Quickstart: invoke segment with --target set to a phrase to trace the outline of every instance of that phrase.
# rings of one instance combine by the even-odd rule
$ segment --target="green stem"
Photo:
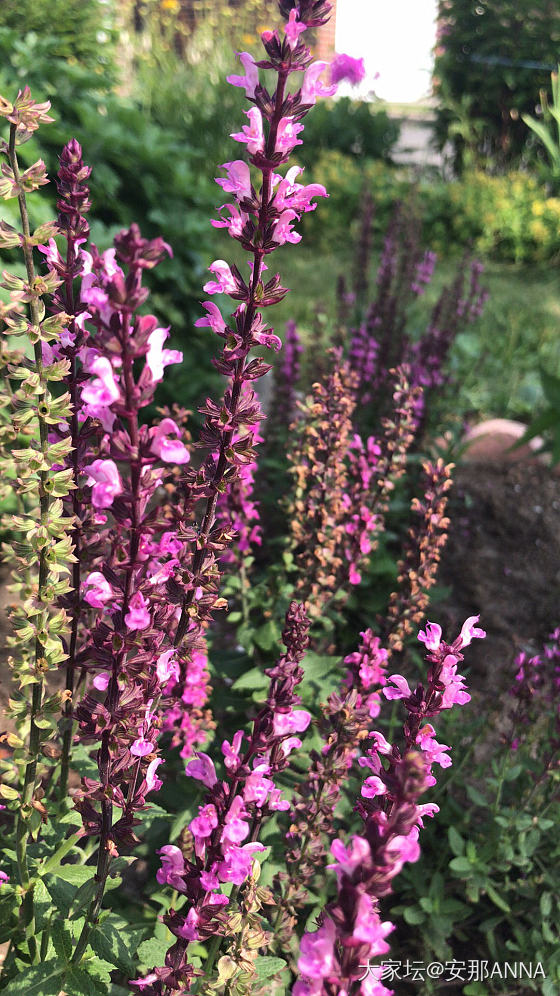
[[[29,746],[20,806],[16,818],[16,852],[19,876],[22,887],[27,891],[32,890],[27,857],[27,848],[30,830],[28,823],[32,810],[31,805],[37,784],[37,769],[41,738],[41,733],[36,721],[41,711],[44,683],[44,675],[47,669],[45,648],[38,634],[35,640],[35,683],[33,687],[30,717]],[[21,191],[17,194],[23,237],[22,248],[29,285],[32,287],[35,280],[35,272],[32,251],[30,244],[30,227],[25,194]],[[49,523],[50,498],[46,486],[48,480],[48,471],[41,470],[38,475],[40,522],[46,533]],[[39,565],[37,599],[47,607],[46,589],[49,575],[47,556],[48,546],[40,550],[38,559]],[[17,125],[11,124],[7,156],[17,185],[20,181],[19,165],[16,150]],[[39,341],[34,344],[34,357],[35,367],[43,393],[48,394],[42,359],[42,345]],[[48,426],[43,416],[37,411],[41,451],[45,457],[48,449]],[[32,297],[29,304],[32,326],[39,327],[41,320],[38,298]],[[35,937],[29,937],[29,947],[36,949]]]

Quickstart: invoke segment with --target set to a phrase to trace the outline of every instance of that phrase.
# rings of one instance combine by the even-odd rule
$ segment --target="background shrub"
[[[536,4],[529,0],[439,0],[439,30],[435,64],[435,90],[438,100],[436,111],[436,131],[440,148],[448,141],[450,127],[462,119],[462,127],[451,138],[455,154],[455,166],[461,168],[466,150],[485,161],[491,160],[497,169],[506,169],[517,164],[526,152],[528,132],[521,119],[523,113],[534,114],[540,88],[548,85],[550,72],[556,65],[560,43],[560,11],[557,5],[549,0]]]

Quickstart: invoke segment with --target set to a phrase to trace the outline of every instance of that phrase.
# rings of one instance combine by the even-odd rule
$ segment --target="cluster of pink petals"
[[[163,379],[165,367],[172,364],[181,363],[183,359],[183,352],[176,350],[172,350],[163,348],[163,344],[167,339],[169,335],[169,328],[157,328],[148,336],[148,351],[146,355],[146,365],[150,372],[152,381],[158,382]]]
[[[237,53],[245,71],[245,76],[231,75],[226,78],[228,83],[234,86],[241,87],[245,89],[246,96],[250,98],[254,97],[256,87],[259,81],[258,69],[252,54],[245,52]]]
[[[126,626],[131,630],[142,630],[148,628],[151,623],[151,618],[147,602],[143,594],[138,591],[130,598],[128,610],[124,618]]]
[[[333,83],[329,85],[324,83],[320,78],[324,71],[329,68],[329,64],[323,61],[315,61],[307,69],[305,73],[302,85],[302,102],[307,105],[315,105],[317,98],[333,96],[337,90],[337,84]]]
[[[187,463],[190,458],[189,452],[180,438],[181,432],[176,423],[170,418],[164,418],[160,423],[149,430],[149,434],[151,441],[150,450],[164,462],[181,465]]]
[[[207,651],[202,649],[194,649],[191,654],[186,669],[184,688],[180,699],[174,698],[172,702],[166,706],[162,716],[162,730],[173,733],[172,746],[180,748],[180,756],[184,759],[191,758],[195,749],[203,744],[207,735],[205,730],[203,709],[207,701],[209,679]],[[178,666],[173,662],[171,657],[166,658],[165,654],[157,660],[158,676],[161,682],[167,681],[165,688],[166,693],[170,692],[178,678]]]
[[[253,155],[264,150],[265,139],[264,136],[262,114],[258,108],[254,107],[245,112],[249,120],[249,125],[243,126],[241,132],[231,134],[230,137],[241,143],[246,143],[248,152]]]
[[[110,508],[116,496],[122,493],[122,484],[118,470],[114,461],[109,459],[98,459],[83,467],[83,472],[88,475],[87,484],[92,487],[91,501],[94,507],[100,509]]]
[[[359,84],[365,77],[366,73],[363,59],[356,59],[346,54],[340,54],[335,57],[330,66],[330,80],[332,85],[336,85],[343,81],[347,81],[353,86]]]
[[[307,25],[303,22],[299,20],[299,12],[297,8],[293,8],[290,12],[288,22],[285,24],[284,29],[290,48],[295,48],[298,43],[299,35],[307,30]]]
[[[114,597],[114,593],[110,584],[102,573],[98,571],[93,571],[84,579],[83,586],[83,598],[91,607],[103,609],[107,602],[111,601]]]

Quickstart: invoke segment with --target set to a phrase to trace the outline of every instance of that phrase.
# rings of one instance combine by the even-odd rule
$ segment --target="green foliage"
[[[53,59],[69,60],[71,64],[80,64],[105,76],[105,85],[115,77],[115,45],[117,38],[114,7],[103,0],[88,0],[87,4],[79,0],[49,0],[49,4],[39,3],[35,0],[3,0],[0,10],[0,27],[15,31],[18,38],[30,34],[42,40]]]
[[[541,122],[530,115],[522,115],[523,120],[544,146],[548,155],[549,163],[548,175],[556,185],[560,179],[560,94],[559,71],[551,73],[552,102],[549,102],[546,90],[540,90],[540,104],[542,118]]]
[[[390,118],[386,111],[379,109],[369,101],[356,101],[346,97],[333,101],[320,101],[306,121],[304,143],[301,148],[300,158],[305,166],[313,165],[320,154],[326,151],[335,151],[349,155],[357,160],[361,159],[390,161],[392,151],[398,139],[400,128],[398,122]]]
[[[374,230],[379,236],[385,231],[396,201],[412,199],[422,219],[424,242],[431,248],[448,253],[450,244],[458,249],[471,245],[474,251],[489,257],[518,263],[554,259],[560,252],[560,198],[550,196],[544,184],[526,172],[513,172],[495,177],[481,170],[465,172],[462,178],[451,182],[426,179],[415,182],[407,168],[396,168],[379,161],[365,160],[359,163],[351,157],[335,151],[322,154],[309,172],[313,180],[324,184],[329,192],[329,200],[319,220],[312,214],[305,218],[301,228],[307,238],[324,248],[334,240],[347,245],[353,241],[364,190],[368,189],[375,203]]]
[[[560,980],[560,958],[557,942],[560,919],[557,825],[559,820],[558,777],[553,764],[546,771],[546,761],[555,744],[549,739],[554,720],[551,708],[514,752],[509,745],[492,743],[487,730],[496,728],[497,715],[480,715],[476,720],[465,711],[450,715],[441,736],[448,743],[462,744],[462,752],[454,751],[454,767],[441,777],[433,798],[441,809],[422,831],[422,860],[406,867],[396,883],[396,904],[390,912],[414,927],[413,935],[402,927],[402,956],[426,961],[471,960],[542,965],[547,978],[523,979],[523,992],[537,992],[547,996],[557,991]],[[485,981],[484,994],[511,992],[512,981],[496,977]],[[421,996],[437,991],[427,982]],[[392,957],[401,957],[392,944]],[[476,991],[466,987],[464,994]]]
[[[185,375],[185,367],[172,371],[158,395],[158,402],[194,405],[215,380],[208,356],[208,340],[205,331],[192,328],[198,314],[202,271],[210,254],[210,228],[208,220],[216,200],[212,181],[215,165],[209,164],[202,149],[194,148],[187,125],[179,120],[160,123],[134,98],[119,96],[110,89],[111,78],[93,68],[54,55],[56,36],[29,33],[21,38],[14,29],[0,27],[0,92],[9,96],[14,89],[14,78],[24,79],[31,87],[36,99],[51,99],[54,124],[42,128],[37,139],[24,146],[24,155],[42,156],[52,177],[56,171],[60,149],[72,136],[81,139],[85,161],[92,166],[91,191],[95,220],[91,236],[101,249],[109,245],[114,232],[137,221],[144,238],[164,234],[174,255],[152,274],[152,307],[163,325],[172,325],[173,338],[168,345],[183,350],[190,369],[197,367],[197,380]],[[40,208],[48,218],[54,213],[55,189],[47,186]]]
[[[540,374],[541,382],[545,400],[545,405],[543,409],[531,423],[517,445],[520,446],[537,437],[544,437],[542,446],[540,451],[550,453],[553,465],[560,463],[560,378],[541,367]]]
[[[537,4],[529,0],[439,0],[439,30],[434,73],[435,77],[437,130],[440,147],[446,143],[452,125],[463,123],[462,133],[457,131],[452,135],[456,165],[461,165],[466,150],[483,164],[489,161],[497,168],[506,169],[517,164],[526,152],[528,134],[521,118],[523,114],[534,113],[538,91],[547,84],[549,71],[556,65],[560,43],[560,14],[557,4],[550,2]],[[473,124],[469,132],[463,125],[470,120]],[[465,93],[470,101],[466,105],[463,100]]]

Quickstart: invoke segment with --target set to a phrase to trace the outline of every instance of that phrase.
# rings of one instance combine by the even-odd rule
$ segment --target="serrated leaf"
[[[73,946],[72,939],[60,920],[55,920],[52,925],[51,937],[58,957],[63,963],[68,964],[72,954]]]
[[[167,951],[171,945],[173,938],[168,941],[164,941],[155,937],[151,937],[140,944],[137,952],[140,965],[147,968],[149,970],[156,966],[164,964]]]
[[[92,978],[85,969],[74,968],[69,973],[65,984],[68,996],[107,996],[109,990],[107,986],[97,978]]]
[[[75,891],[70,884],[51,874],[45,881],[45,885],[57,911],[65,918],[68,917]]]
[[[123,932],[123,922],[117,917],[109,916],[103,920],[102,924],[92,932],[89,943],[94,951],[104,960],[110,963],[114,968],[118,968],[128,973],[133,973],[135,969],[135,960],[131,957],[126,941],[127,935],[126,928]]]
[[[57,961],[53,959],[40,965],[30,967],[19,972],[17,977],[10,982],[9,992],[10,996],[59,996],[61,989],[65,988],[65,979],[66,969]]]
[[[258,956],[255,962],[255,967],[257,976],[260,981],[270,978],[282,971],[287,967],[287,963],[281,958],[266,956]]]
[[[80,865],[76,864],[68,864],[64,865],[60,865],[55,870],[49,873],[72,885],[80,886],[89,881],[95,875],[95,868],[91,866]]]

